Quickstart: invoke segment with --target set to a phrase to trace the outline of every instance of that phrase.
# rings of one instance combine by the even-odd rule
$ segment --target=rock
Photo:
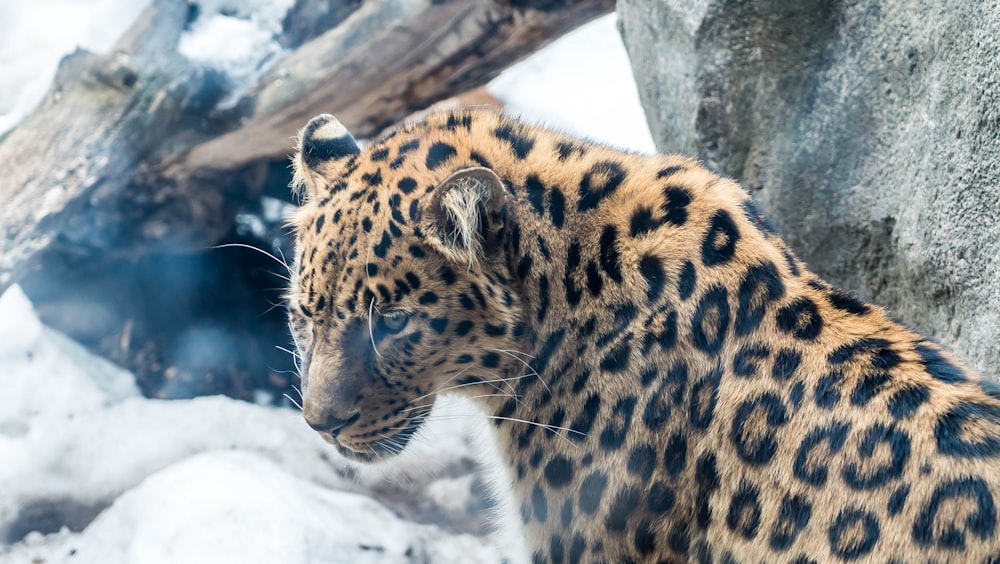
[[[618,3],[622,34],[629,52],[653,135],[660,150],[695,155],[720,172],[735,177],[754,194],[796,252],[821,276],[884,306],[921,331],[933,335],[986,374],[1000,377],[1000,197],[1000,4],[974,2],[945,5],[925,0],[889,4],[877,0],[781,2],[623,0]]]

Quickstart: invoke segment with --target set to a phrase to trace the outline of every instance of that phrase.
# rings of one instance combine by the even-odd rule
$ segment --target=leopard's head
[[[303,202],[292,221],[296,236],[296,253],[289,295],[290,323],[297,347],[302,378],[303,410],[306,421],[349,458],[367,461],[401,452],[425,419],[439,394],[453,389],[486,396],[509,388],[499,380],[523,373],[524,359],[512,352],[522,333],[518,295],[511,289],[507,256],[513,223],[507,194],[498,175],[474,160],[468,137],[424,125],[407,127],[362,149],[335,116],[323,115],[313,118],[301,132],[294,167]]]

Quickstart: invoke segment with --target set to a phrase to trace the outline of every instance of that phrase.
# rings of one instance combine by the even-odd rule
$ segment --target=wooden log
[[[134,256],[155,250],[187,251],[213,244],[229,229],[240,204],[259,195],[274,164],[288,158],[296,131],[314,114],[333,111],[359,135],[369,135],[436,101],[480,86],[509,66],[565,32],[613,9],[613,0],[584,0],[569,2],[385,0],[366,2],[332,29],[301,46],[279,62],[230,109],[220,112],[215,105],[228,94],[223,75],[191,63],[175,50],[187,18],[187,4],[181,0],[156,0],[107,56],[78,51],[64,59],[46,99],[32,115],[0,141],[0,167],[5,171],[0,183],[0,229],[0,291],[20,277],[39,254],[56,243],[117,256]]]

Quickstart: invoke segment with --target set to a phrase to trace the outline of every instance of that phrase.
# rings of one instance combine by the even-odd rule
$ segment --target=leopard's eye
[[[402,312],[397,312],[380,318],[380,322],[384,327],[387,332],[395,334],[403,330],[407,325],[409,318],[409,314]]]

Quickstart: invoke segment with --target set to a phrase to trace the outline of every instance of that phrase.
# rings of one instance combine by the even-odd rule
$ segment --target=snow
[[[384,483],[394,481],[427,492],[427,501],[452,512],[465,510],[456,500],[468,500],[469,480],[437,477],[448,461],[477,457],[484,425],[462,402],[445,402],[432,417],[438,420],[421,432],[426,438],[404,453],[398,464],[362,467],[338,457],[294,412],[212,396],[174,402],[141,398],[129,374],[91,355],[69,339],[41,325],[21,289],[14,285],[0,297],[0,364],[3,368],[5,400],[0,406],[0,532],[0,539],[18,540],[32,523],[23,520],[22,509],[42,507],[58,518],[89,511],[98,515],[82,532],[61,531],[29,534],[25,539],[0,550],[0,563],[45,562],[155,563],[160,562],[397,562],[442,561],[499,562],[507,542],[488,540],[406,520],[372,496]]]
[[[612,14],[597,19],[562,37],[525,60],[503,72],[487,86],[488,92],[505,103],[506,109],[526,120],[627,150],[648,154],[656,151],[640,102],[627,54],[616,28],[616,16]]]
[[[277,40],[282,31],[282,20],[295,0],[198,0],[199,15],[181,37],[178,46],[178,52],[192,61],[224,73],[230,81],[230,93],[219,106],[223,107],[236,103],[246,88],[265,72],[269,65],[277,60],[284,51]]]
[[[213,397],[167,401],[142,398],[130,374],[91,355],[66,337],[42,325],[22,291],[14,285],[0,297],[0,376],[3,382],[0,421],[0,564],[42,561],[47,563],[274,562],[290,563],[389,562],[520,562],[526,560],[510,500],[500,492],[499,533],[487,538],[461,530],[477,475],[469,471],[476,460],[501,484],[510,482],[508,472],[496,463],[496,447],[487,435],[490,426],[468,401],[445,399],[436,407],[429,422],[396,462],[364,467],[344,460],[310,430],[295,411]],[[632,151],[654,151],[612,15],[581,28],[499,76],[487,89],[521,117]],[[0,3],[0,136],[40,101],[60,57],[78,46],[105,51],[149,2],[132,0],[45,0],[33,3]],[[200,14],[181,38],[180,51],[193,60],[227,73],[235,83],[251,80],[282,53],[272,38],[292,0],[200,0]],[[445,517],[435,524],[415,517],[412,510],[424,506]]]
[[[107,51],[145,8],[150,0],[36,0],[29,4],[11,1],[0,2],[0,67],[3,71],[0,81],[0,136],[15,125],[35,108],[44,96],[55,73],[60,59],[78,47],[98,52]]]

